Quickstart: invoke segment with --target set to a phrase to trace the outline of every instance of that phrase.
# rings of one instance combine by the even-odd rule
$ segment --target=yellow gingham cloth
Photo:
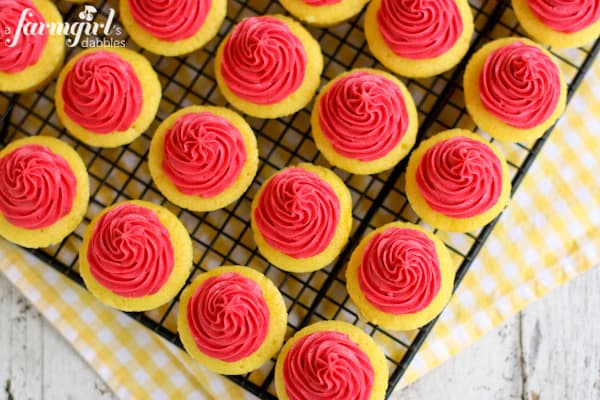
[[[596,61],[537,160],[427,341],[412,363],[399,387],[414,381],[550,290],[562,284],[600,261],[600,161],[597,155],[600,143],[600,63]],[[181,398],[198,399],[252,398],[225,378],[205,370],[180,350],[144,328],[123,314],[103,306],[84,290],[33,257],[0,240],[0,268],[97,371],[119,397],[153,399]]]

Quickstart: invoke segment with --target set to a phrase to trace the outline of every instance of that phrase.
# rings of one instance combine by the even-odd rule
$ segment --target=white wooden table
[[[530,306],[523,312],[416,383],[407,388],[397,397],[404,400],[484,400],[491,399],[552,400],[600,400],[600,268],[597,267]],[[115,398],[104,383],[70,346],[11,285],[0,273],[0,399],[11,400],[43,399],[104,400]]]

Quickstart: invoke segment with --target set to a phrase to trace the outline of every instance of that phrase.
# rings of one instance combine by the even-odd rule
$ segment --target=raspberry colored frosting
[[[434,242],[423,233],[418,230],[392,227],[373,236],[364,249],[358,272],[359,285],[367,300],[374,306],[384,312],[397,315],[419,312],[428,306],[437,294],[441,285],[441,275],[438,258]]]
[[[100,134],[106,134],[129,129],[141,113],[143,98],[142,86],[132,66],[117,54],[109,51],[97,51],[87,54],[77,60],[64,79],[62,90],[65,113],[77,124],[90,131]]]
[[[251,355],[258,350],[265,340],[269,328],[270,312],[259,285],[254,281],[236,273],[226,273],[219,276],[209,278],[198,287],[189,301],[187,309],[187,316],[190,330],[197,346],[205,355],[227,362],[235,362]]]
[[[314,6],[320,6],[336,4],[341,2],[343,0],[303,0],[303,2],[309,5]]]
[[[293,34],[284,22],[275,18],[263,16],[246,18],[235,27],[226,44],[223,53],[221,63],[221,73],[228,88],[237,96],[245,100],[264,105],[277,103],[290,95],[300,87],[304,79],[307,60],[306,52],[300,39]]]
[[[554,63],[549,56],[537,47],[517,41],[494,51],[487,58],[479,78],[480,84],[480,98],[486,110],[507,124],[519,129],[528,129],[539,125],[548,119],[554,112],[558,103],[561,91],[561,85],[558,67]]]
[[[195,35],[199,30],[203,24],[211,8],[211,0],[128,0],[129,7],[132,15],[137,24],[152,35],[162,40],[172,42],[189,38]]]
[[[0,0],[0,71],[7,73],[17,73],[32,65],[36,64],[40,57],[44,49],[48,39],[48,30],[44,28],[42,34],[35,33],[26,35],[22,32],[18,35],[17,42],[14,46],[10,47],[15,37],[21,16],[24,10],[29,9],[26,15],[25,22],[44,25],[46,23],[42,15],[33,4],[31,0]]]
[[[90,272],[101,285],[118,295],[130,298],[152,295],[158,292],[168,280],[174,268],[174,249],[167,229],[161,222],[155,212],[147,208],[130,204],[124,204],[116,207],[101,217],[96,224],[88,245],[87,259],[90,266]]]
[[[577,32],[595,23],[600,17],[600,0],[594,0],[528,0],[529,6],[533,13],[541,22],[553,29],[561,32],[570,33]]]
[[[346,157],[364,161],[372,161],[386,156],[401,140],[405,133],[408,126],[408,116],[403,94],[395,83],[378,74],[360,71],[345,76],[330,86],[319,102],[319,122],[322,132],[329,141],[336,152]]]
[[[455,0],[382,0],[377,15],[379,30],[387,46],[398,56],[411,59],[425,59],[440,56],[450,49],[461,35],[463,30],[463,23],[461,14]]]
[[[492,208],[497,202],[502,191],[503,179],[502,165],[499,159],[489,146],[473,139],[461,136],[448,139],[438,143],[425,152],[421,160],[416,175],[416,180],[419,191],[427,203],[433,210],[450,217],[459,218],[469,218],[480,214]]]
[[[283,368],[283,374],[286,394],[290,400],[368,400],[371,396],[374,380],[374,371],[368,356],[357,344],[350,340],[347,334],[334,331],[322,331],[307,335],[299,339],[290,349],[284,361]]]
[[[187,114],[177,119],[173,127],[166,132],[163,150],[163,171],[180,191],[188,195],[197,195],[206,198],[216,196],[232,185],[238,177],[246,161],[247,154],[244,141],[239,130],[223,117],[206,112]]]
[[[29,144],[20,147],[12,151],[0,159],[0,212],[8,222],[18,227],[28,229],[38,229],[51,226],[72,211],[74,198],[76,193],[77,181],[73,172],[67,161],[44,146]]]
[[[265,241],[273,248],[292,257],[299,258],[306,258],[317,255],[326,249],[335,234],[340,216],[340,202],[336,194],[328,184],[316,174],[299,167],[285,169],[273,177],[263,188],[254,213],[255,222]]]

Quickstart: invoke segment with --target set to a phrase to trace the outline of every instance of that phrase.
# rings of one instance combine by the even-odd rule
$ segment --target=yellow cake
[[[323,27],[336,25],[346,20],[351,18],[359,13],[368,0],[281,0],[280,2],[284,8],[297,18],[311,25]]]
[[[323,321],[308,326],[299,331],[287,341],[278,357],[275,370],[275,384],[277,395],[280,400],[319,399],[332,399],[343,398],[361,400],[381,400],[385,398],[388,381],[388,369],[384,353],[376,342],[359,328],[348,323],[337,321]]]
[[[403,76],[416,78],[433,76],[453,68],[464,56],[469,48],[474,29],[472,13],[467,0],[372,0],[367,9],[365,19],[365,36],[371,52],[381,63],[395,73]]]
[[[513,9],[521,26],[535,40],[556,48],[569,48],[582,46],[597,39],[600,35],[600,9],[597,0],[582,0],[569,2],[553,0],[512,0]]]
[[[145,57],[129,49],[115,48],[102,48],[83,51],[69,61],[59,75],[55,96],[57,116],[70,134],[89,145],[110,148],[130,143],[138,137],[150,126],[156,115],[161,97],[161,86],[156,73]]]
[[[509,141],[526,141],[538,138],[555,123],[565,109],[567,89],[561,73],[549,52],[537,44],[525,38],[512,37],[495,40],[485,45],[474,54],[467,65],[464,76],[465,105],[474,122],[482,129],[497,139]]]
[[[439,133],[423,142],[411,155],[406,172],[406,192],[409,203],[418,216],[429,225],[440,230],[463,232],[472,231],[482,227],[499,215],[508,203],[511,190],[511,183],[506,160],[494,146],[478,135],[464,129],[453,129]]]
[[[64,35],[52,34],[45,28],[40,35],[38,30],[33,34],[25,34],[27,24],[63,24],[63,18],[54,4],[47,0],[0,0],[0,24],[2,28],[0,34],[0,91],[7,92],[30,92],[44,86],[51,80],[61,67],[64,60],[65,50],[65,40]],[[30,9],[24,21],[24,25],[19,30],[19,23],[25,9]],[[28,28],[28,33],[35,28]]]
[[[231,375],[245,374],[258,368],[277,353],[282,345],[287,326],[287,311],[282,296],[271,280],[264,275],[248,267],[240,266],[222,266],[201,274],[183,291],[179,305],[178,318],[178,329],[181,341],[190,355],[208,369],[219,373]]]
[[[329,169],[301,162],[298,166],[284,169],[269,178],[262,186],[252,202],[251,225],[256,243],[261,254],[272,264],[283,270],[297,273],[314,271],[324,267],[335,259],[347,242],[352,227],[352,206],[350,192],[341,179]]]
[[[218,49],[215,61],[215,74],[219,89],[228,101],[239,110],[251,116],[262,118],[276,118],[292,114],[306,106],[312,99],[320,83],[320,77],[323,67],[323,58],[319,44],[302,25],[288,17],[278,15],[244,18],[221,43]]]
[[[455,272],[448,251],[442,241],[428,231],[417,225],[400,222],[395,222],[384,225],[363,238],[353,253],[347,267],[346,280],[348,293],[360,312],[369,322],[389,330],[411,330],[422,326],[434,319],[448,303],[452,292]]]
[[[340,75],[326,85],[317,97],[311,116],[312,134],[316,144],[323,155],[331,164],[354,174],[372,174],[382,172],[393,167],[408,154],[414,145],[418,126],[417,111],[411,95],[403,83],[388,73],[373,69],[355,69]]]
[[[166,208],[144,201],[137,200],[118,203],[104,210],[92,220],[85,233],[79,255],[79,271],[89,291],[101,301],[109,306],[125,311],[144,311],[154,309],[172,300],[186,282],[192,266],[192,244],[189,234],[180,220]]]
[[[198,1],[194,0],[174,1],[144,0],[120,0],[120,14],[122,23],[132,39],[140,46],[154,53],[167,56],[176,56],[190,53],[201,48],[217,34],[225,18],[227,5],[226,0],[206,0]]]
[[[223,207],[237,200],[247,189],[256,175],[258,163],[258,151],[255,135],[246,121],[233,111],[221,107],[199,106],[191,106],[183,109],[173,114],[163,121],[154,134],[150,148],[148,163],[151,175],[156,185],[166,198],[180,207],[195,211],[212,211]]]
[[[87,210],[89,199],[89,179],[85,165],[77,152],[72,148],[58,139],[44,136],[37,136],[14,141],[0,151],[0,235],[10,241],[22,246],[32,248],[46,247],[61,241],[79,225]]]

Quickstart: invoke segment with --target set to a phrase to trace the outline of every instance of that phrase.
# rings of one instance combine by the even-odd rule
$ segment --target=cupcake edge
[[[534,140],[540,137],[555,123],[565,110],[566,106],[567,87],[563,75],[554,58],[546,49],[528,39],[520,37],[509,37],[495,40],[486,44],[473,54],[466,67],[463,80],[465,107],[477,126],[498,140],[517,142]],[[560,81],[560,96],[555,109],[549,118],[542,123],[532,128],[522,129],[511,126],[490,113],[483,104],[480,97],[480,88],[479,77],[488,56],[494,51],[518,41],[539,48],[545,55],[549,57],[558,68]]]
[[[408,163],[406,174],[406,194],[410,205],[415,212],[424,222],[437,229],[453,232],[469,232],[483,227],[499,215],[509,202],[511,191],[511,181],[506,160],[495,146],[478,135],[463,129],[452,129],[440,133],[422,142],[412,154]],[[416,181],[416,173],[425,152],[435,145],[441,142],[456,136],[464,136],[482,143],[489,147],[499,159],[502,166],[502,188],[500,196],[495,205],[479,215],[466,218],[456,218],[447,216],[432,209],[421,194]]]
[[[171,115],[160,124],[153,136],[150,146],[148,161],[148,165],[151,177],[161,193],[170,201],[179,207],[198,212],[213,211],[224,207],[239,199],[252,183],[258,169],[258,151],[256,137],[250,126],[243,118],[233,111],[222,107],[206,106],[191,106],[180,110]],[[175,186],[164,172],[162,167],[163,157],[163,150],[166,132],[174,125],[178,118],[188,114],[206,112],[225,118],[239,131],[244,141],[247,154],[246,161],[234,183],[218,195],[207,198],[183,193]]]
[[[366,175],[379,173],[387,170],[393,167],[406,157],[415,144],[418,127],[418,116],[416,107],[412,96],[404,84],[392,75],[386,72],[374,69],[366,68],[358,68],[342,73],[325,85],[321,90],[315,101],[311,116],[311,127],[312,133],[316,146],[328,162],[333,165],[353,174]],[[361,71],[380,75],[396,84],[402,93],[407,111],[409,121],[405,132],[399,143],[383,157],[372,161],[363,161],[346,157],[338,153],[333,147],[330,142],[325,136],[320,126],[319,117],[320,116],[319,107],[322,96],[328,91],[331,86],[341,79],[353,73]]]
[[[420,226],[414,224],[401,222],[391,222],[380,227],[363,238],[353,252],[346,269],[346,285],[348,293],[360,312],[368,321],[385,329],[406,331],[418,328],[428,323],[440,314],[451,298],[454,281],[455,271],[451,262],[450,255],[443,242],[430,232]],[[380,310],[369,302],[360,287],[358,272],[364,250],[367,245],[374,236],[391,228],[396,228],[416,230],[423,233],[434,243],[441,273],[441,284],[438,292],[427,306],[418,312],[403,314],[393,314]]]
[[[310,25],[317,27],[330,27],[341,23],[357,15],[369,0],[342,0],[337,3],[314,6],[304,2],[303,0],[281,0],[280,3],[290,14]]]
[[[196,277],[192,283],[186,287],[180,298],[177,323],[179,335],[185,349],[193,358],[212,371],[227,375],[237,375],[247,373],[258,368],[276,354],[282,346],[287,327],[287,310],[281,294],[272,281],[265,275],[249,267],[234,265],[228,265],[215,268]],[[196,289],[208,279],[230,272],[235,273],[252,280],[260,286],[264,298],[270,312],[268,332],[263,342],[255,352],[239,361],[231,362],[226,362],[204,354],[197,346],[190,330],[187,315],[187,306]]]
[[[193,254],[192,241],[184,225],[177,217],[164,207],[143,200],[131,200],[117,203],[104,209],[94,217],[85,232],[79,252],[79,272],[88,290],[103,303],[117,309],[124,311],[147,311],[158,307],[172,300],[184,285],[192,268]],[[154,294],[130,298],[118,295],[99,283],[91,273],[90,265],[87,259],[88,251],[88,246],[96,225],[102,216],[121,205],[132,205],[146,208],[153,212],[168,231],[174,252],[174,265],[171,274],[161,289]]]

